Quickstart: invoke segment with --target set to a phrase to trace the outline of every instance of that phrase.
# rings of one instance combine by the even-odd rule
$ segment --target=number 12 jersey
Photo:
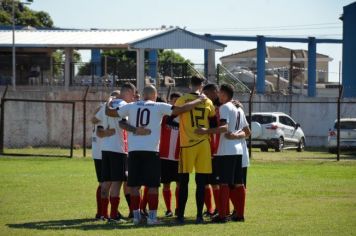
[[[205,128],[209,128],[209,118],[214,117],[215,115],[215,109],[213,104],[211,100],[207,99],[205,102],[198,105],[192,110],[188,112],[183,113],[179,115],[180,125],[179,124],[180,140],[180,146],[184,148],[185,147],[189,147],[194,146],[204,140],[209,140],[210,138],[209,134],[203,135],[199,135],[194,132],[197,128],[201,127]],[[190,94],[185,94],[176,100],[175,106],[181,106],[185,104],[198,98],[199,95],[195,93],[188,93]]]

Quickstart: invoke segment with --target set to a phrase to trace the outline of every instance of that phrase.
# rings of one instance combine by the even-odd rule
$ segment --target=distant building
[[[284,78],[288,80],[289,78],[290,69],[291,50],[293,53],[293,84],[300,84],[302,78],[303,83],[307,83],[308,52],[309,51],[301,49],[293,50],[288,48],[282,47],[266,47],[266,70],[270,72],[269,74],[279,74]],[[257,59],[256,54],[256,48],[225,56],[220,58],[221,64],[227,68],[239,67],[248,69],[252,71],[256,70],[256,63]],[[330,56],[317,53],[317,83],[328,83],[329,81],[328,74],[329,62],[333,60]]]

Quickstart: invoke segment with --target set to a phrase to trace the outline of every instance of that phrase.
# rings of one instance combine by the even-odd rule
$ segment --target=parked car
[[[280,112],[263,112],[259,113],[252,113],[251,125],[252,133],[252,147],[260,147],[261,151],[268,151],[269,148],[273,148],[276,152],[280,152],[284,149],[295,148],[300,152],[304,150],[305,144],[305,136],[303,131],[299,123],[295,122],[291,117],[284,113]]]
[[[341,119],[340,120],[340,148],[344,150],[347,149],[356,149],[356,118],[343,118]],[[334,125],[332,129],[329,129],[328,138],[328,146],[329,152],[334,153],[336,152],[337,146],[337,129],[338,125],[337,120],[335,120]]]

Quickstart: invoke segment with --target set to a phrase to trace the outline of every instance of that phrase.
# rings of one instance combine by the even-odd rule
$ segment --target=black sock
[[[130,208],[131,200],[130,195],[131,194],[125,194],[125,198],[127,203],[129,207],[130,210]]]
[[[205,185],[206,185],[207,174],[198,174],[198,172],[195,176],[196,186],[196,201],[197,213],[197,217],[202,217],[202,215],[204,204]]]
[[[187,202],[188,194],[188,188],[189,178],[189,174],[183,173],[185,174],[179,174],[179,190],[178,207],[177,218],[182,218],[184,217],[185,207]]]

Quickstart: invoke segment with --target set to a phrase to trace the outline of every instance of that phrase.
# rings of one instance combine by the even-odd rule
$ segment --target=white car
[[[268,148],[273,148],[276,152],[280,152],[284,149],[295,148],[300,152],[304,150],[305,144],[305,136],[303,131],[300,126],[300,124],[295,122],[291,117],[284,113],[280,112],[263,112],[259,113],[252,113],[251,125],[252,133],[252,147],[260,147],[262,151],[268,151]]]
[[[340,148],[344,150],[345,149],[356,149],[356,118],[343,118],[341,119],[340,120]],[[334,125],[332,129],[329,129],[328,138],[328,146],[329,152],[334,153],[336,152],[337,146],[337,120],[335,120]]]

